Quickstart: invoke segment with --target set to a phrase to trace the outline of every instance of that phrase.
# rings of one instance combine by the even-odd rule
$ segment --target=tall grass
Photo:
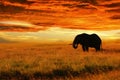
[[[2,45],[5,47],[0,47],[0,79],[7,80],[13,79],[20,80],[25,80],[46,79],[72,79],[76,77],[85,78],[88,80],[90,80],[85,77],[92,75],[97,75],[106,73],[112,71],[116,71],[117,69],[117,73],[120,73],[120,56],[119,47],[118,47],[110,52],[110,49],[105,50],[97,53],[92,49],[87,53],[86,51],[85,53],[79,48],[76,50],[74,50],[71,46],[71,45],[49,45],[27,45],[21,46],[23,45],[17,45],[9,44],[9,46],[7,45]],[[120,79],[117,75],[117,79]],[[79,80],[79,78],[75,78],[77,79]],[[91,76],[94,77],[96,76]]]

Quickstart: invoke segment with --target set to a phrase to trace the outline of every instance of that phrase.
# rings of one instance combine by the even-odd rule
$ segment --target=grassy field
[[[81,50],[81,46],[79,46],[76,50],[72,48],[72,45],[68,44],[33,44],[13,43],[6,43],[2,44],[1,42],[0,51],[0,80],[54,80],[52,79],[57,80],[120,80],[120,43],[118,42],[111,43],[110,42],[106,43],[103,43],[102,48],[104,49],[100,52],[95,52],[95,50],[91,48],[89,52],[84,52]]]

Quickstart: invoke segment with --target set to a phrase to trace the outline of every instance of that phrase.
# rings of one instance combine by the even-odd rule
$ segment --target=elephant
[[[89,47],[95,48],[97,50],[95,51],[100,51],[102,42],[101,38],[96,34],[95,33],[91,34],[82,33],[82,34],[77,35],[74,40],[73,43],[73,48],[75,48],[75,50],[78,46],[78,44],[81,44],[82,46],[82,48],[84,52],[87,51],[88,52],[89,51]]]

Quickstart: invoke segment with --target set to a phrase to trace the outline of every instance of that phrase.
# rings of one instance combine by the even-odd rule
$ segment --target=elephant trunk
[[[75,48],[75,50],[78,46],[78,44],[73,43],[73,48]]]

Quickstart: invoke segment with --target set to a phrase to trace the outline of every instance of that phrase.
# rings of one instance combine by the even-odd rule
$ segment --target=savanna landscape
[[[120,0],[0,0],[0,80],[120,80]],[[89,48],[89,52],[87,47],[95,47],[93,48]],[[78,43],[83,45],[77,45]],[[86,37],[86,35],[89,36],[90,37]],[[75,36],[80,35],[77,37]]]
[[[118,44],[119,41],[110,42],[106,41],[108,42],[104,42],[102,48],[103,50],[99,52],[96,52],[94,49],[90,48],[89,52],[83,52],[80,46],[80,44],[78,49],[73,49],[71,44],[60,44],[62,43],[56,44],[58,43],[52,44],[43,44],[17,43],[5,43],[1,44],[0,49],[0,79],[3,80],[97,80],[120,80],[120,44]]]

